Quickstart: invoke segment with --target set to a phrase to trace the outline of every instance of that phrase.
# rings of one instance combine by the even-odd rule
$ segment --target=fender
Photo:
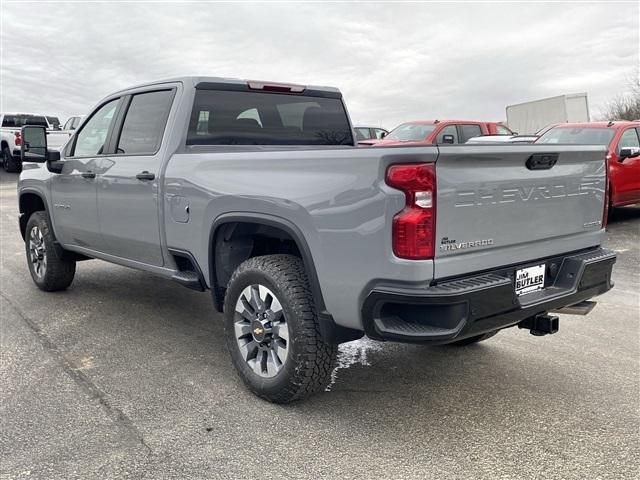
[[[327,343],[341,343],[363,337],[363,332],[343,327],[336,324],[332,316],[326,309],[312,254],[304,235],[298,227],[290,221],[281,217],[261,213],[249,212],[230,212],[218,216],[214,221],[211,227],[209,237],[209,277],[214,303],[220,312],[224,300],[221,296],[220,288],[215,284],[215,236],[218,228],[227,223],[238,222],[245,222],[265,225],[282,229],[294,240],[301,254],[304,267],[306,271],[320,325],[320,331],[323,338]]]
[[[32,194],[39,197],[45,207],[45,211],[56,244],[58,243],[56,239],[55,230],[55,226],[52,221],[51,215],[50,214],[51,210],[46,197],[40,190],[33,188],[24,188],[19,191],[18,198],[18,205],[20,205],[20,202],[23,195],[28,194]],[[24,212],[20,211],[19,214],[19,224],[20,230],[23,240],[25,240],[26,232],[26,225],[29,219],[25,216]]]
[[[40,198],[45,208],[44,212],[45,212],[51,230],[51,234],[53,238],[54,247],[59,258],[72,258],[77,261],[80,261],[90,259],[90,257],[77,253],[65,250],[57,239],[55,231],[56,228],[51,216],[51,210],[45,195],[37,189],[31,188],[24,188],[19,191],[18,202],[20,205],[20,200],[24,194],[32,194]],[[26,241],[26,228],[29,217],[26,216],[24,212],[20,211],[19,216],[19,227],[22,238]]]

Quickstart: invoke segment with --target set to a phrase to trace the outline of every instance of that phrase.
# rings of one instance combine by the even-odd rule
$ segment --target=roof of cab
[[[586,122],[564,123],[557,124],[552,128],[613,128],[617,128],[629,126],[634,125],[640,126],[640,121],[601,121],[599,122]]]
[[[289,85],[302,86],[306,89],[311,90],[316,90],[329,92],[340,93],[338,88],[327,86],[292,84],[289,82],[262,81],[209,76],[183,76],[153,81],[131,86],[112,93],[114,94],[136,89],[152,86],[174,83],[181,83],[187,86],[194,88],[200,84],[211,83],[235,85],[246,85],[250,82],[254,82],[262,84]]]

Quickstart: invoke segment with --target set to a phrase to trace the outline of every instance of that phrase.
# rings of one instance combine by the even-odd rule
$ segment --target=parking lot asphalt
[[[215,312],[209,296],[147,274],[99,261],[80,262],[74,283],[65,293],[39,292],[28,274],[23,243],[17,227],[16,175],[0,172],[0,314],[1,351],[0,374],[0,479],[174,478],[179,479],[309,478],[550,479],[637,479],[640,459],[640,206],[617,209],[609,225],[608,247],[618,251],[614,289],[599,298],[597,308],[587,317],[561,316],[559,334],[540,338],[512,328],[481,344],[461,348],[406,345],[362,340],[342,345],[331,389],[306,401],[287,406],[272,405],[253,396],[243,386],[232,367],[222,335],[221,316]]]

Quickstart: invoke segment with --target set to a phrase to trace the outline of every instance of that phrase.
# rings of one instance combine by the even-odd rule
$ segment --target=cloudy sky
[[[87,113],[98,100],[110,92],[139,82],[187,74],[199,74],[336,86],[342,90],[354,122],[392,127],[403,121],[424,118],[462,118],[502,121],[506,105],[565,93],[588,92],[592,117],[597,117],[599,107],[612,96],[625,90],[625,84],[639,74],[639,2],[565,3],[552,2],[518,3],[402,3],[398,2],[328,3],[84,2],[3,2],[0,6],[2,53],[0,69],[2,111],[40,112],[66,118],[71,115]]]

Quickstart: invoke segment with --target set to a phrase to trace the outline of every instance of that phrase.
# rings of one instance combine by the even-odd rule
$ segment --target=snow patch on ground
[[[337,364],[331,374],[331,381],[325,390],[330,392],[337,379],[339,369],[346,369],[357,364],[370,366],[368,354],[382,350],[383,346],[381,342],[371,340],[366,337],[361,338],[361,339],[341,344],[339,348],[337,359]]]

